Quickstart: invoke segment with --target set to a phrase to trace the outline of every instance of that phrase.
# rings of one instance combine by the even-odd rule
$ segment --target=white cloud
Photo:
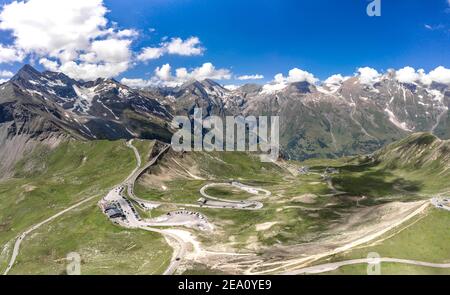
[[[138,60],[141,61],[146,61],[160,58],[164,53],[164,48],[156,47],[147,47],[142,50],[142,51],[137,57]]]
[[[271,84],[266,84],[263,86],[262,93],[271,93],[279,91],[287,87],[287,84],[283,83],[269,83]]]
[[[132,29],[125,29],[117,32],[116,36],[120,38],[126,38],[137,37],[139,34],[136,30]]]
[[[232,84],[228,84],[230,85],[224,85],[224,89],[225,88],[231,91],[235,90],[240,87],[240,86]]]
[[[340,74],[335,74],[327,78],[324,82],[325,85],[330,86],[338,86],[342,85],[342,83],[350,77],[346,76],[345,77]]]
[[[435,25],[425,24],[424,27],[429,30],[433,31],[437,30],[441,30],[445,28],[446,27],[442,24]]]
[[[5,70],[1,70],[0,73],[0,78],[10,78],[15,75],[10,71]]]
[[[445,84],[450,84],[450,69],[448,69],[442,66],[440,66],[431,71],[429,73],[427,76],[428,79],[435,82]]]
[[[108,22],[104,15],[107,11],[101,0],[58,1],[46,0],[30,0],[26,1],[13,2],[4,6],[0,16],[0,29],[5,30],[11,30],[14,37],[16,47],[20,48],[28,52],[37,52],[43,54],[48,54],[53,57],[57,57],[61,52],[66,51],[71,52],[82,49],[88,49],[91,40],[100,36],[105,33],[105,28]]]
[[[395,77],[398,82],[403,83],[413,83],[420,79],[420,75],[414,68],[407,66],[395,72]]]
[[[259,74],[256,74],[252,75],[242,75],[237,77],[238,80],[255,80],[264,79],[264,76]]]
[[[170,64],[164,64],[164,65],[155,69],[155,76],[158,80],[165,81],[169,81],[173,80],[173,78],[171,72],[171,68]]]
[[[185,68],[179,68],[175,69],[175,74],[173,74],[172,67],[168,64],[155,68],[154,75],[150,80],[134,79],[129,79],[125,78],[121,80],[121,82],[131,87],[160,86],[164,86],[175,87],[192,80],[196,80],[201,81],[206,79],[221,80],[227,80],[231,78],[231,72],[227,69],[218,69],[211,63],[204,63],[202,66],[195,68],[190,71]]]
[[[305,81],[311,84],[314,84],[319,80],[315,78],[314,75],[306,71],[296,68],[289,70],[289,74],[287,78],[286,77],[286,81],[290,83],[299,82],[303,82]]]
[[[375,69],[368,67],[363,67],[358,69],[359,79],[359,80],[361,84],[369,85],[373,86],[376,83],[380,81],[381,76],[382,75],[375,70]]]
[[[303,82],[307,82],[311,84],[314,84],[318,82],[318,79],[314,77],[314,75],[306,71],[297,68],[293,68],[288,72],[288,76],[286,78],[283,74],[279,73],[274,76],[274,80],[270,83],[263,86],[262,93],[269,93],[281,90],[287,87],[288,83]]]
[[[165,43],[164,46],[169,54],[173,54],[187,56],[192,56],[199,55],[203,54],[204,50],[204,48],[200,46],[201,43],[198,37],[191,37],[184,41],[180,38],[172,38],[170,42]]]
[[[113,77],[118,75],[122,73],[128,69],[129,65],[128,61],[121,63],[97,63],[99,64],[91,63],[78,63],[71,61],[63,64],[59,67],[59,71],[67,74],[74,79],[90,80],[94,80],[100,77]]]
[[[157,59],[166,54],[178,55],[185,56],[191,56],[202,55],[205,49],[201,47],[201,43],[198,37],[191,37],[183,41],[181,38],[172,38],[169,42],[165,42],[161,43],[159,47],[147,47],[143,48],[141,52],[136,58],[140,61],[146,61],[150,60]]]
[[[208,62],[199,67],[195,68],[189,73],[185,68],[178,68],[176,71],[176,78],[183,80],[200,80],[208,79],[223,80],[227,80],[231,78],[231,72],[227,69],[216,69],[214,65]]]
[[[160,69],[159,66],[155,71],[156,83],[159,83],[169,85],[179,85],[185,82],[192,80],[196,80],[201,81],[206,79],[223,80],[227,80],[231,78],[231,74],[229,70],[225,69],[216,69],[214,65],[208,62],[199,67],[193,69],[189,72],[186,68],[177,68],[175,71],[175,76],[172,75],[171,70],[171,66],[168,64],[163,65]]]
[[[120,63],[125,61],[129,61],[131,57],[131,52],[129,48],[131,44],[131,40],[123,40],[115,39],[111,38],[111,39],[93,41],[90,48],[88,53],[80,56],[80,59],[92,63],[97,63],[101,62],[112,63]]]
[[[10,31],[14,41],[12,48],[18,52],[23,52],[40,58],[40,63],[48,69],[62,71],[73,78],[82,79],[90,79],[100,77],[112,77],[128,69],[132,55],[130,47],[131,43],[131,38],[137,35],[136,31],[132,29],[117,30],[114,24],[110,24],[105,16],[107,12],[102,0],[57,1],[51,0],[30,0],[28,1],[16,1],[3,6],[0,16],[0,29]],[[0,48],[0,61],[2,61],[1,56],[4,48]]]
[[[10,78],[15,75],[10,71],[4,70],[0,70],[0,84],[2,84],[8,81],[9,79]]]
[[[21,62],[28,56],[39,61],[47,70],[63,72],[72,78],[87,80],[94,79],[99,77],[108,78],[116,76],[127,70],[133,63],[134,55],[131,49],[132,41],[140,34],[137,30],[130,28],[118,28],[117,24],[109,21],[106,17],[108,11],[102,0],[86,0],[68,1],[46,0],[18,0],[0,7],[0,30],[10,32],[13,42],[9,45],[0,45],[0,63]],[[139,62],[158,58],[165,54],[190,56],[203,54],[204,50],[198,37],[193,36],[184,40],[180,38],[164,39],[162,43],[157,46],[143,48],[136,58]]]
[[[123,78],[121,79],[121,83],[128,86],[132,88],[143,88],[149,86],[151,86],[151,84],[149,80],[145,80],[140,78],[135,79]]]
[[[59,70],[59,64],[55,61],[50,60],[46,58],[41,58],[39,61],[40,64],[44,66],[47,70],[53,71],[55,72]]]
[[[439,66],[432,70],[427,74],[423,69],[416,70],[413,68],[408,66],[395,72],[396,80],[402,83],[409,83],[420,82],[426,85],[430,85],[434,82],[439,83],[450,85],[450,70],[442,66]]]
[[[426,73],[424,69],[419,69],[417,72],[419,76],[418,82],[419,81],[423,84],[428,85],[432,84],[433,81],[431,79]]]
[[[4,63],[21,62],[24,58],[24,54],[20,51],[12,47],[8,47],[1,44],[0,45],[0,63]]]

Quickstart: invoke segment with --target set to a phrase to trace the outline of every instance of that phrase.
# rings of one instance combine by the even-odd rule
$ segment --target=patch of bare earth
[[[277,245],[265,248],[261,247],[254,250],[260,253],[257,260],[249,264],[247,260],[250,259],[255,260],[255,257],[242,257],[232,259],[220,265],[221,269],[234,273],[258,274],[271,273],[280,273],[302,267],[324,257],[346,251],[352,248],[374,240],[418,214],[421,214],[428,205],[427,201],[419,201],[406,203],[396,202],[371,207],[359,208],[355,208],[349,213],[343,216],[339,222],[331,226],[325,231],[310,237],[311,242],[293,245]]]

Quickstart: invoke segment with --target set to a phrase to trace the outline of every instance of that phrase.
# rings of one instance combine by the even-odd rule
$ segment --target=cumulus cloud
[[[208,62],[199,67],[195,68],[190,71],[185,68],[179,68],[175,69],[175,73],[173,73],[172,68],[169,64],[165,64],[161,67],[157,67],[154,72],[154,76],[150,80],[136,79],[131,79],[123,78],[121,82],[131,87],[161,86],[175,87],[192,80],[196,80],[201,81],[206,79],[221,80],[227,80],[231,78],[231,72],[227,69],[217,69],[213,64]]]
[[[172,38],[170,42],[165,43],[165,47],[167,48],[167,52],[170,54],[174,54],[186,56],[190,56],[199,55],[203,54],[204,50],[204,48],[200,46],[200,41],[198,37],[191,37],[184,41],[180,38]]]
[[[143,48],[141,52],[136,58],[140,61],[146,61],[150,60],[157,59],[166,54],[178,55],[185,56],[193,56],[202,55],[205,49],[201,45],[201,43],[198,37],[191,37],[183,41],[181,38],[172,38],[170,41],[161,43],[159,47],[147,47]]]
[[[325,85],[330,86],[338,86],[342,84],[342,83],[350,77],[347,76],[345,77],[340,74],[335,74],[327,78],[324,82]]]
[[[157,59],[164,55],[164,48],[156,47],[147,47],[142,50],[142,51],[137,57],[138,60],[141,61],[146,61],[150,60]]]
[[[80,59],[87,62],[92,63],[108,62],[111,63],[120,63],[125,61],[129,61],[131,57],[131,52],[129,48],[131,44],[131,40],[125,40],[115,39],[111,38],[111,39],[93,41],[91,45],[88,53],[80,55]]]
[[[41,58],[39,61],[40,64],[44,66],[47,70],[53,71],[55,72],[59,70],[59,64],[57,62],[50,60],[46,58]]]
[[[311,84],[314,84],[319,80],[314,77],[314,75],[306,71],[296,68],[294,68],[289,71],[287,78],[286,76],[286,81],[289,83],[299,82],[303,82],[305,81]]]
[[[185,68],[177,68],[175,71],[175,75],[172,75],[171,68],[170,64],[166,64],[159,68],[159,66],[155,71],[155,82],[167,85],[179,85],[185,82],[192,80],[197,80],[201,81],[206,79],[223,80],[227,80],[231,78],[231,72],[227,69],[216,69],[214,65],[208,62],[199,67],[193,69],[189,71]]]
[[[11,78],[14,74],[10,71],[4,70],[0,70],[0,84],[2,84],[8,81],[10,77]]]
[[[264,77],[264,76],[259,74],[255,74],[253,75],[242,75],[237,77],[238,80],[256,80],[263,79]]]
[[[121,63],[79,63],[72,61],[63,64],[59,67],[59,71],[67,74],[71,77],[75,79],[90,80],[94,80],[100,77],[108,78],[116,76],[126,71],[129,67],[129,62],[125,61]]]
[[[117,37],[122,38],[127,38],[136,37],[140,34],[135,30],[133,29],[126,29],[122,30],[119,30],[116,34]]]
[[[149,80],[147,80],[139,78],[134,79],[126,78],[122,78],[121,81],[121,83],[128,86],[132,88],[143,88],[149,86],[151,86],[151,84]]]
[[[238,89],[239,87],[238,85],[230,84],[228,85],[224,85],[223,87],[231,91]]]
[[[282,73],[279,73],[274,76],[274,80],[268,84],[263,86],[263,92],[268,93],[284,89],[289,83],[302,82],[307,82],[311,84],[315,84],[318,80],[314,75],[306,71],[297,68],[293,68],[288,72],[288,76],[285,77]]]
[[[395,73],[395,77],[398,82],[403,83],[413,83],[420,79],[420,75],[414,68],[407,66],[403,68],[396,71]]]
[[[87,49],[90,43],[90,40],[99,36],[104,33],[104,29],[107,24],[107,20],[104,16],[107,11],[100,0],[61,1],[43,0],[31,0],[26,1],[13,2],[4,6],[0,16],[0,29],[5,30],[11,30],[14,37],[16,46],[28,52],[36,52],[50,55],[56,57],[62,52],[68,52],[75,54],[76,49]]]
[[[381,75],[378,71],[372,68],[368,67],[362,67],[357,70],[359,76],[359,80],[361,84],[369,85],[372,86],[376,83],[380,81]]]
[[[24,56],[23,52],[12,47],[5,46],[1,44],[0,45],[0,63],[4,63],[21,62],[24,58]]]
[[[107,12],[102,0],[57,1],[51,0],[30,0],[28,1],[17,1],[4,5],[0,14],[0,29],[11,32],[14,41],[11,48],[0,47],[0,61],[22,61],[25,55],[31,55],[39,58],[41,64],[49,70],[60,70],[73,78],[82,79],[90,79],[100,77],[112,77],[128,69],[132,55],[131,48],[131,38],[137,36],[137,31],[130,29],[117,30],[114,24],[110,24],[105,16]],[[23,52],[22,56],[19,52]]]
[[[396,80],[402,83],[414,83],[419,82],[423,84],[428,85],[432,84],[433,82],[450,85],[450,70],[442,66],[439,66],[433,70],[432,70],[427,74],[424,69],[420,69],[416,71],[414,68],[407,66],[395,72],[395,76]]]
[[[0,73],[0,78],[11,78],[14,74],[10,71],[5,70],[1,70]]]
[[[448,69],[442,66],[440,66],[431,71],[429,73],[427,76],[428,79],[434,82],[445,84],[450,84],[450,69]]]

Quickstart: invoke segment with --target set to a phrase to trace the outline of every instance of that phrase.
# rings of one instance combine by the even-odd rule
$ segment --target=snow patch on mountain
[[[87,114],[87,113],[92,105],[93,100],[97,93],[95,92],[95,88],[90,88],[80,87],[76,85],[73,85],[73,88],[79,99],[76,99],[73,107],[72,110],[76,110],[81,112]]]
[[[389,121],[395,125],[397,127],[403,130],[411,132],[412,130],[408,128],[406,123],[404,122],[400,122],[393,112],[387,107],[383,110],[388,114],[389,118]]]

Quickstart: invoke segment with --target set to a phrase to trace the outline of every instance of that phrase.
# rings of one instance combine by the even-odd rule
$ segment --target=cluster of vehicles
[[[199,213],[200,212],[195,212],[184,210],[180,210],[178,211],[169,212],[165,215],[169,216],[178,215],[192,215],[202,220],[206,220],[206,217]]]
[[[137,220],[141,220],[141,218],[139,214],[137,212],[135,208],[132,204],[130,200],[122,196],[122,198],[123,198],[125,202],[127,202],[132,212],[135,216]]]
[[[436,208],[441,209],[442,209],[450,211],[450,198],[448,197],[443,197],[445,198],[439,197],[436,197],[432,198],[431,202]]]

